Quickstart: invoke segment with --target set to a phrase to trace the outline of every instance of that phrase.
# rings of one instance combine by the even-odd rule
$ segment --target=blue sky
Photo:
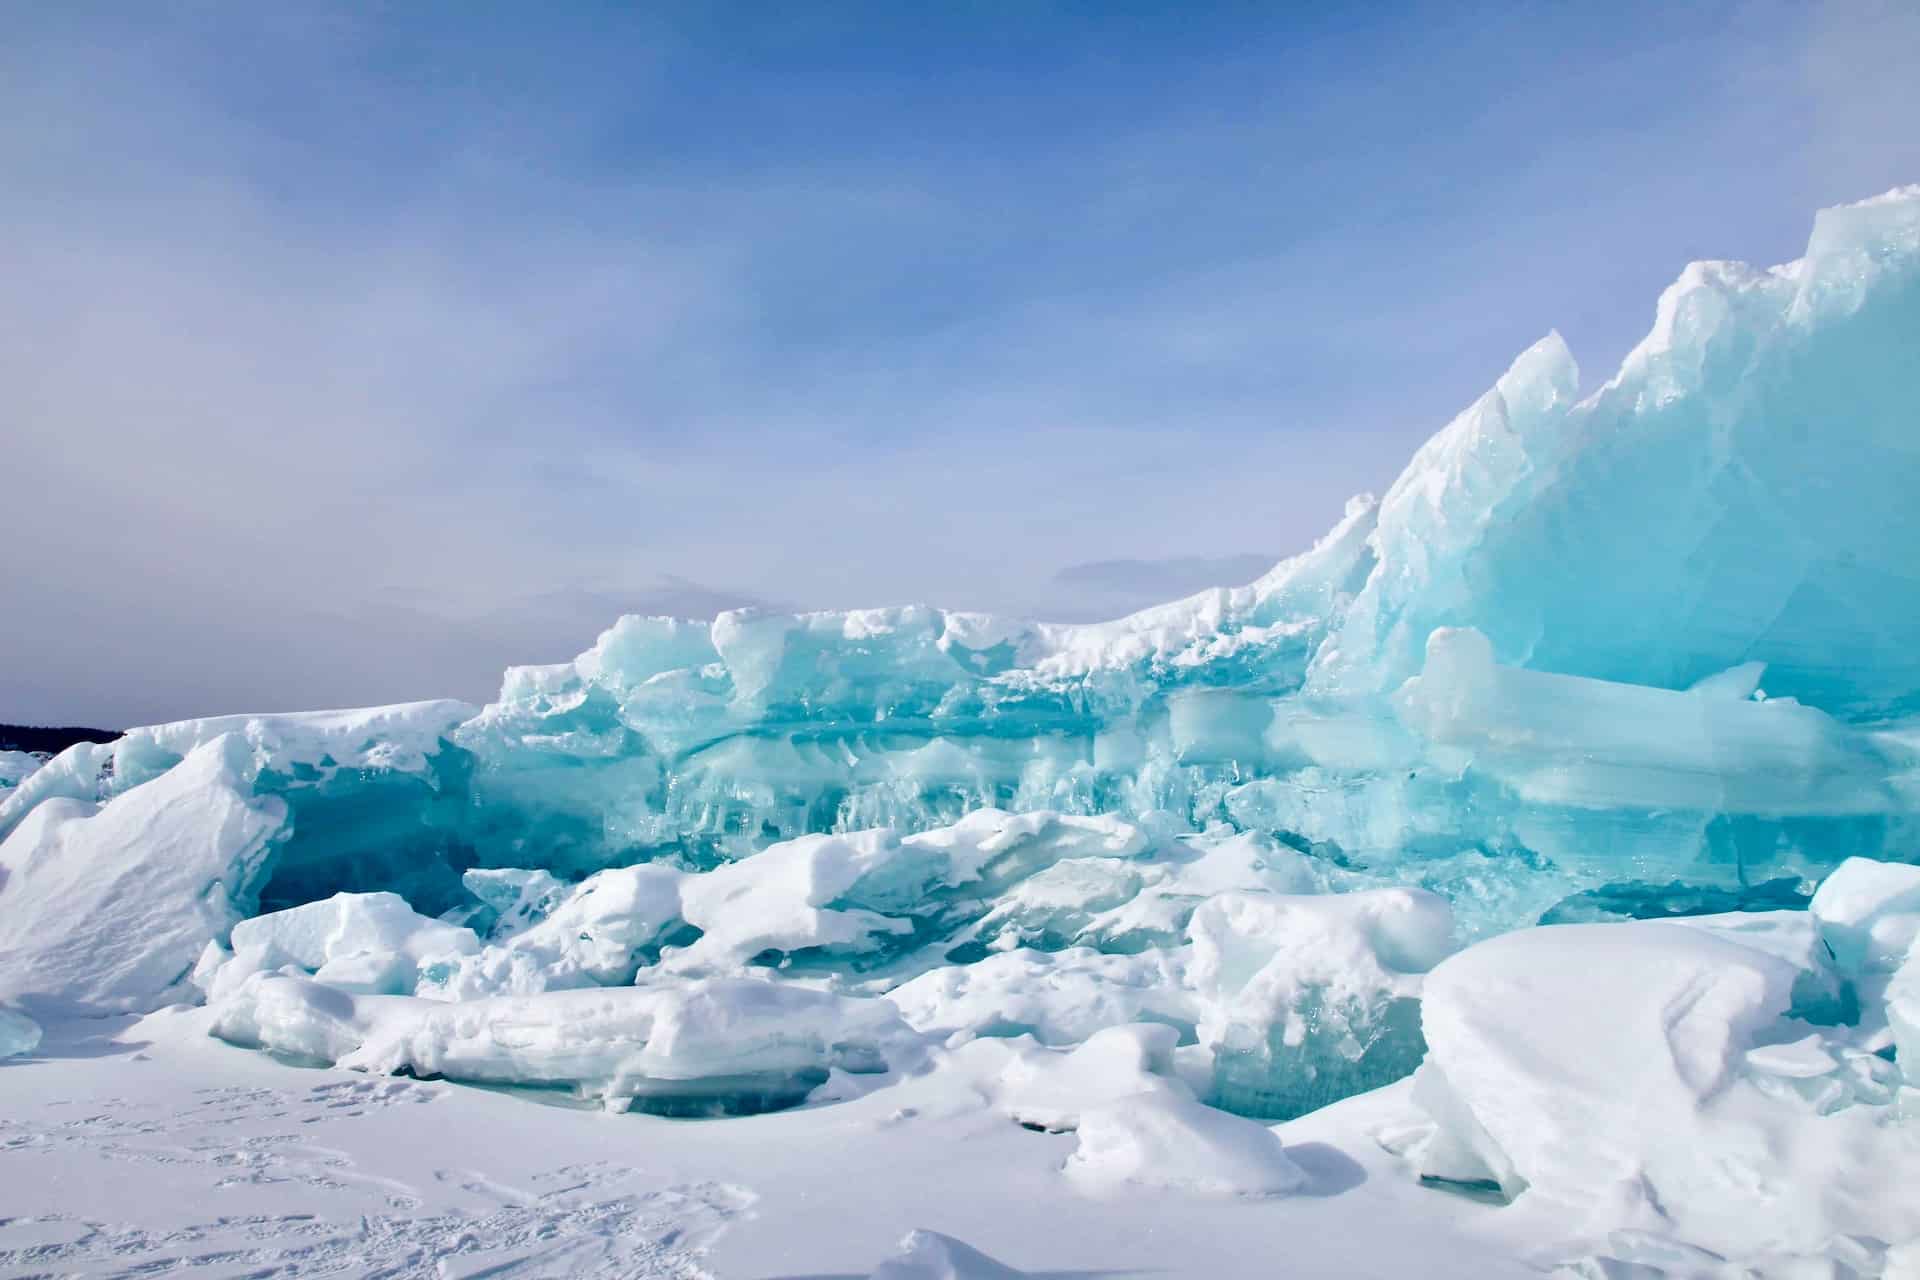
[[[0,720],[132,722],[194,714],[488,693],[505,663],[565,659],[624,608],[699,613],[747,602],[828,607],[913,601],[1073,618],[1102,616],[1223,579],[1309,543],[1355,491],[1384,488],[1409,453],[1550,327],[1563,332],[1595,385],[1647,326],[1657,292],[1689,259],[1797,257],[1815,208],[1920,179],[1920,12],[1912,4],[1627,6],[974,5],[13,5],[0,20],[0,436],[0,618]]]

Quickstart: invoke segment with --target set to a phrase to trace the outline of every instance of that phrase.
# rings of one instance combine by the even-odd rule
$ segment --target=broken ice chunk
[[[256,763],[240,737],[231,733],[201,744],[161,777],[100,804],[58,796],[32,808],[0,844],[0,999],[85,1011],[149,1011],[192,994],[188,976],[208,942],[222,938],[253,905],[275,842],[285,834],[287,807],[281,799],[251,793]]]
[[[1845,860],[1821,882],[1808,907],[1841,972],[1850,976],[1892,973],[1904,961],[1920,931],[1920,867],[1856,857]]]
[[[1888,985],[1885,996],[1886,1015],[1900,1069],[1909,1085],[1920,1087],[1920,960],[1910,955]]]
[[[275,965],[291,963],[314,973],[319,980],[344,990],[374,994],[411,994],[422,963],[476,953],[480,945],[473,931],[415,913],[398,894],[381,892],[362,894],[341,893],[322,901],[255,917],[236,925],[231,934],[237,958],[251,953]]]
[[[1591,809],[1630,807],[1766,815],[1875,813],[1898,807],[1889,786],[1889,765],[1872,739],[1814,708],[1776,700],[1763,703],[1501,665],[1487,636],[1471,628],[1441,627],[1427,638],[1425,667],[1391,697],[1401,723],[1427,740],[1439,760],[1496,778],[1528,802]]]
[[[546,918],[553,907],[567,895],[570,886],[544,869],[473,868],[462,873],[462,885],[479,900],[492,915],[489,936],[498,939],[516,934]]]
[[[1077,1044],[1106,1027],[1137,1021],[1156,1021],[1190,1029],[1198,1012],[1191,994],[1184,988],[1179,968],[1165,952],[1151,951],[1133,955],[1108,955],[1081,947],[1050,953],[1023,949],[992,955],[971,964],[940,967],[901,985],[885,995],[916,1030],[957,1043],[975,1037],[1032,1035],[1040,1044],[1061,1046]]]
[[[1412,1071],[1423,1051],[1417,1002],[1422,974],[1452,950],[1452,915],[1444,898],[1418,889],[1386,889],[1327,895],[1219,894],[1196,910],[1188,927],[1193,952],[1188,977],[1200,1003],[1199,1040],[1215,1054],[1213,1100],[1241,1113],[1287,1119],[1339,1097],[1390,1082]]]
[[[4,798],[5,793],[21,784],[47,761],[44,755],[20,751],[0,750],[0,798]]]
[[[0,1059],[31,1053],[41,1043],[42,1031],[37,1023],[23,1015],[0,1007]]]
[[[1759,692],[1759,685],[1768,664],[1758,661],[1749,661],[1703,677],[1688,686],[1687,692],[1703,697],[1734,701],[1752,700]]]
[[[1135,897],[1144,881],[1139,871],[1125,863],[1099,857],[1062,860],[1019,883],[980,921],[979,935],[1007,943],[1055,950],[1076,940],[1097,913],[1121,906]]]
[[[892,1006],[882,1001],[852,999],[789,984],[743,979],[682,980],[669,987],[594,988],[449,1003],[402,996],[357,995],[291,975],[257,974],[215,1006],[211,1033],[230,1042],[359,1070],[508,1085],[569,1087],[578,1095],[676,1113],[717,1114],[796,1104],[835,1067],[856,1073],[885,1070],[887,1051],[911,1039]]]

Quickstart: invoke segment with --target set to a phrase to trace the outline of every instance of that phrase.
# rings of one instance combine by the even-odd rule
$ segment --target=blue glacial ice
[[[1653,330],[1610,381],[1583,395],[1571,353],[1550,334],[1419,451],[1382,499],[1357,498],[1323,540],[1259,578],[1094,626],[1019,622],[922,606],[815,614],[725,613],[711,623],[626,616],[570,663],[508,670],[496,701],[185,721],[73,748],[0,791],[0,999],[28,1010],[131,1010],[205,996],[221,1036],[299,1056],[477,1080],[561,1085],[623,1107],[749,1109],[940,1046],[1028,1035],[1037,1051],[1066,1052],[1115,1025],[1166,1026],[1184,1079],[1206,1100],[1255,1116],[1288,1116],[1424,1068],[1441,1122],[1422,1141],[1432,1168],[1509,1187],[1555,1176],[1482,1111],[1507,1085],[1460,1072],[1483,1014],[1450,978],[1443,1046],[1422,995],[1490,938],[1550,973],[1563,961],[1530,925],[1798,908],[1835,867],[1905,862],[1920,844],[1920,187],[1818,214],[1805,258],[1775,269],[1696,263],[1659,299]],[[1804,970],[1887,1028],[1868,1057],[1920,1039],[1920,965],[1835,924],[1840,969],[1745,957],[1733,1016],[1766,1024]],[[1737,944],[1634,926],[1627,929],[1684,974]],[[1114,1121],[1100,1149],[1138,1153],[1162,1139]]]

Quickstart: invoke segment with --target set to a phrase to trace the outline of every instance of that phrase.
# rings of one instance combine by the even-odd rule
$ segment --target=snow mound
[[[1189,1194],[1261,1197],[1283,1195],[1298,1190],[1307,1179],[1287,1156],[1279,1137],[1260,1123],[1169,1094],[1142,1094],[1083,1111],[1076,1132],[1080,1143],[1066,1165],[1067,1176],[1083,1189],[1100,1195],[1128,1186],[1169,1190]]]
[[[1893,1170],[1920,1168],[1920,1148],[1900,1118],[1898,1069],[1860,1044],[1858,1026],[1810,1023],[1793,1009],[1803,963],[1824,964],[1824,952],[1807,952],[1794,941],[1798,921],[1755,916],[1690,927],[1665,922],[1571,925],[1519,931],[1474,946],[1441,963],[1427,979],[1421,1014],[1430,1051],[1410,1095],[1429,1123],[1423,1134],[1403,1144],[1423,1177],[1448,1184],[1496,1187],[1528,1213],[1550,1215],[1612,1257],[1621,1238],[1672,1241],[1722,1257],[1820,1255],[1840,1233],[1898,1242],[1920,1234],[1920,1205],[1886,1191]]]
[[[1920,867],[1855,857],[1844,862],[1822,882],[1808,906],[1837,967],[1852,978],[1897,971],[1920,935]]]
[[[1191,1092],[1175,1076],[1173,1053],[1179,1034],[1171,1027],[1154,1024],[1132,1024],[1105,1028],[1068,1052],[1033,1049],[1018,1054],[1000,1074],[1000,1106],[1015,1120],[1026,1127],[1057,1133],[1077,1130],[1083,1112],[1144,1095],[1191,1098]]]
[[[894,1256],[885,1261],[870,1274],[869,1280],[1021,1280],[1027,1274],[1007,1267],[955,1238],[918,1228],[902,1239]]]

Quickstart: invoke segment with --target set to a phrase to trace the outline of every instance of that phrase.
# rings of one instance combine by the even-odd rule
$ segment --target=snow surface
[[[618,621],[573,663],[508,671],[498,700],[187,721],[0,768],[0,1271],[698,1276],[1337,1275],[1669,1277],[1920,1276],[1920,867],[1920,503],[1920,187],[1819,215],[1805,260],[1779,269],[1696,263],[1661,299],[1653,332],[1609,382],[1583,399],[1570,353],[1550,335],[1423,449],[1381,501],[1357,500],[1327,538],[1262,578],[1093,627],[1017,622],[928,608]]]
[[[1313,1185],[1283,1198],[1197,1195],[1123,1184],[1089,1195],[1062,1171],[1078,1140],[1022,1128],[987,1100],[1001,1062],[956,1062],[827,1104],[725,1121],[690,1121],[541,1104],[541,1098],[435,1082],[293,1066],[207,1038],[204,1008],[52,1025],[41,1055],[0,1066],[0,1184],[8,1193],[0,1237],[0,1273],[123,1274],[172,1260],[201,1259],[193,1274],[240,1276],[271,1272],[472,1276],[511,1266],[513,1276],[868,1277],[899,1256],[901,1239],[916,1228],[946,1235],[1025,1275],[1271,1277],[1277,1258],[1305,1273],[1491,1280],[1535,1274],[1483,1233],[1498,1209],[1423,1189],[1365,1132],[1393,1110],[1392,1099],[1363,1098],[1283,1128],[1279,1139]]]

